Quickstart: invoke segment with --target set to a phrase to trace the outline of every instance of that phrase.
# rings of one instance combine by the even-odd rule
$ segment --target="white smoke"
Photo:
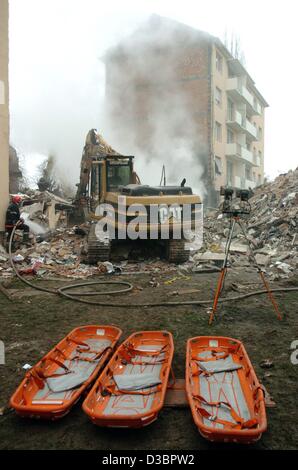
[[[205,190],[202,181],[203,168],[200,162],[200,154],[204,149],[200,142],[200,130],[194,121],[183,95],[167,88],[167,84],[174,80],[175,59],[159,66],[152,75],[152,84],[156,78],[163,84],[162,101],[158,95],[149,104],[145,117],[148,131],[151,135],[149,145],[137,133],[133,120],[126,122],[126,110],[122,109],[115,96],[110,103],[114,108],[120,108],[124,125],[118,130],[106,111],[104,100],[105,88],[105,66],[100,59],[110,47],[120,43],[136,29],[145,19],[144,13],[131,16],[114,17],[112,22],[105,23],[104,11],[97,1],[90,0],[85,4],[90,8],[83,9],[68,1],[39,2],[35,0],[20,3],[12,0],[10,13],[11,31],[10,91],[11,99],[11,141],[25,156],[25,174],[35,176],[41,160],[51,154],[55,156],[57,163],[56,174],[64,181],[73,186],[79,181],[80,161],[86,135],[90,128],[96,128],[113,147],[121,153],[136,155],[135,167],[143,183],[159,185],[162,165],[166,166],[167,184],[179,184],[184,177],[197,193],[203,195]],[[140,55],[136,73],[146,73],[146,58]],[[133,86],[126,91],[133,106],[137,107],[136,90]],[[34,10],[37,21],[27,15]],[[160,41],[169,40],[166,34]],[[48,41],[50,29],[52,40]],[[21,76],[23,86],[19,87]]]
[[[196,117],[207,112],[197,98],[196,106],[191,102],[197,96],[182,85],[178,61],[183,59],[181,46],[178,54],[173,46],[176,40],[176,28],[181,29],[175,21],[153,16],[131,36],[119,44],[119,50],[108,51],[107,57],[106,112],[110,120],[106,121],[105,136],[119,152],[136,155],[135,168],[143,183],[157,185],[160,181],[162,166],[166,167],[167,184],[179,185],[184,177],[193,191],[203,196],[207,193],[203,180],[203,175],[206,170],[207,151],[207,141],[202,138],[203,132],[201,120]],[[186,27],[189,43],[197,39],[192,29]]]

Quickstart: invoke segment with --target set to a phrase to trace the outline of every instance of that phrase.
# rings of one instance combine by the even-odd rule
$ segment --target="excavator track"
[[[109,239],[100,240],[96,235],[95,230],[96,225],[95,224],[91,226],[90,231],[88,237],[88,252],[87,256],[88,264],[96,264],[100,261],[107,261],[110,259],[111,243]]]
[[[183,239],[171,239],[167,241],[167,258],[170,263],[180,264],[185,262],[188,261],[189,257],[189,250],[185,248],[185,240]]]

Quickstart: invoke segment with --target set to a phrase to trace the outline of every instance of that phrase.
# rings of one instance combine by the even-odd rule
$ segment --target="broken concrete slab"
[[[232,242],[230,248],[230,252],[233,252],[245,254],[247,253],[248,248],[247,244],[243,244],[238,242]]]
[[[207,251],[203,253],[198,253],[198,254],[194,256],[195,261],[206,262],[215,261],[213,262],[223,261],[225,257],[225,254],[223,253],[219,253],[208,251]]]
[[[270,259],[270,257],[266,255],[260,254],[262,253],[257,253],[255,256],[256,261],[258,265],[265,266],[269,263]]]

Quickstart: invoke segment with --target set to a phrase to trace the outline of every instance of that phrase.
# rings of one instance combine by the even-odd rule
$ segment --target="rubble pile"
[[[22,195],[23,203],[21,211],[22,215],[30,229],[34,234],[43,233],[50,230],[54,230],[58,227],[67,227],[68,221],[68,212],[73,208],[71,202],[56,195],[48,191],[37,191],[39,190],[31,191],[26,194]]]
[[[87,234],[89,230],[89,222],[78,226],[74,226],[71,228],[57,228],[54,233],[45,234],[45,239],[39,242],[40,238],[31,236],[31,242],[30,246],[22,245],[22,231],[16,231],[14,239],[18,249],[13,250],[13,260],[20,274],[25,275],[32,275],[44,278],[51,278],[59,276],[64,278],[83,279],[95,275],[135,273],[149,273],[153,274],[172,271],[176,269],[174,265],[170,266],[166,261],[163,261],[158,258],[153,258],[141,261],[137,261],[132,259],[124,259],[114,264],[108,261],[100,262],[96,265],[89,265],[85,263],[86,257]],[[0,246],[0,278],[4,279],[13,277],[14,273],[9,260],[9,256],[5,249]]]
[[[32,274],[40,276],[47,276],[52,274],[67,277],[83,278],[92,275],[98,268],[81,264],[81,255],[84,243],[83,239],[75,234],[75,226],[72,230],[63,228],[57,229],[49,241],[45,240],[28,247],[21,244],[20,248],[13,252],[13,260],[17,265],[20,274]],[[10,277],[14,274],[9,262],[9,256],[3,249],[0,253],[0,276],[5,278]]]
[[[254,195],[250,198],[251,212],[244,221],[248,237],[251,243],[258,264],[274,279],[287,278],[297,272],[298,264],[298,167],[296,170],[280,175],[272,182],[266,183],[255,190]],[[224,252],[230,221],[228,217],[219,211],[214,211],[205,218],[204,225],[204,240],[203,247],[192,258],[192,262],[201,265],[205,262],[214,263],[224,258]],[[236,224],[235,229],[235,236],[232,241],[230,259],[234,265],[240,265],[244,266],[249,264],[248,257],[243,255],[248,255],[247,244],[240,229]]]
[[[48,192],[37,191],[24,197],[22,216],[30,228],[30,246],[22,245],[22,231],[16,231],[14,241],[18,249],[14,249],[14,260],[17,264],[20,273],[46,277],[58,276],[81,279],[94,275],[128,273],[165,273],[177,270],[176,266],[160,259],[161,254],[154,251],[152,247],[144,251],[141,245],[136,243],[119,246],[117,250],[118,261],[115,265],[108,260],[93,266],[85,264],[87,238],[90,222],[71,228],[67,227],[68,212],[72,207],[69,202]],[[276,178],[273,182],[265,184],[256,189],[249,201],[252,213],[243,220],[257,262],[273,280],[288,278],[297,273],[298,259],[298,168]],[[190,252],[190,260],[178,269],[181,274],[190,271],[198,272],[221,267],[225,255],[225,249],[231,219],[219,209],[208,213],[204,219],[203,245],[199,248],[194,244]],[[230,252],[230,262],[235,266],[249,266],[251,259],[245,238],[238,225],[236,224]],[[6,250],[0,246],[0,279],[14,276]],[[38,225],[35,232],[33,224]]]

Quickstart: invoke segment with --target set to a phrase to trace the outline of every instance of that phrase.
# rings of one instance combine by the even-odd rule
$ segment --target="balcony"
[[[262,113],[262,108],[259,102],[255,102],[254,105],[254,107],[256,114],[261,115]]]
[[[258,102],[245,86],[241,82],[238,77],[234,77],[227,80],[227,93],[231,95],[231,97],[238,101],[240,101],[246,105],[248,115],[260,115],[262,111],[260,104]]]
[[[256,166],[260,167],[261,165],[261,159],[259,155],[253,154],[253,165]]]
[[[257,134],[257,130],[241,113],[237,111],[233,111],[229,110],[228,112],[227,125],[237,132],[242,132],[246,133],[247,137],[251,140],[255,141],[258,140]]]
[[[251,152],[247,149],[239,144],[235,143],[228,143],[226,146],[226,155],[232,157],[236,158],[236,159],[246,163],[251,163],[249,164],[254,165],[253,157],[253,153]]]
[[[246,134],[247,132],[248,137],[255,141],[258,140],[258,133],[256,127],[252,124],[246,119],[245,126]]]
[[[233,111],[229,110],[228,113],[227,124],[235,131],[239,132],[243,132],[243,118],[240,112],[236,111]]]

